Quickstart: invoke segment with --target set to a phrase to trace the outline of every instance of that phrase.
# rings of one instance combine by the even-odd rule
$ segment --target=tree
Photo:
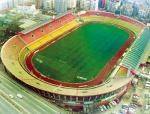
[[[14,20],[7,22],[4,21],[6,20],[0,21],[0,42],[6,41],[8,39],[12,36],[13,36],[17,33],[16,32],[23,30],[19,27],[20,23],[17,21],[19,20],[14,19]]]
[[[23,30],[19,27],[20,24],[15,20],[10,23],[8,25],[5,32],[6,34],[6,36],[13,36],[17,33],[16,32]]]

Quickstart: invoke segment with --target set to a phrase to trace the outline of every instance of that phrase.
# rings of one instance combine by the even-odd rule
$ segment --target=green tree
[[[6,36],[10,37],[8,36],[13,36],[17,33],[16,32],[23,30],[19,27],[20,23],[19,23],[15,20],[11,22],[7,25],[7,27],[5,31]]]
[[[8,39],[12,36],[13,36],[17,33],[16,32],[23,30],[18,26],[20,26],[21,22],[20,24],[17,19],[15,19],[10,21],[6,21],[6,19],[0,19],[0,42],[6,41]]]

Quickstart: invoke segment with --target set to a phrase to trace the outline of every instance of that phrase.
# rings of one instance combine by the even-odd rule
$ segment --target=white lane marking
[[[14,100],[11,100],[11,99],[10,100],[6,93],[3,92],[3,91],[0,90],[0,94],[2,98],[2,95],[4,95],[3,98],[5,98],[4,100],[6,101],[12,105],[18,110],[23,113],[25,114],[31,114],[29,111],[25,109],[24,107],[22,107],[21,105],[14,101]],[[13,104],[15,104],[17,106],[15,107]],[[9,101],[7,99],[9,99]],[[4,96],[6,96],[4,97]],[[5,97],[7,97],[5,98]],[[6,99],[6,98],[8,98]],[[14,103],[12,104],[12,103]],[[9,102],[10,101],[10,102]],[[16,108],[17,107],[17,108]],[[20,109],[20,110],[19,110]]]
[[[56,107],[56,106],[48,102],[49,103],[49,105],[47,105],[39,100],[41,100],[35,99],[35,97],[37,97],[37,96],[34,95],[33,97],[33,92],[32,95],[30,94],[27,91],[23,91],[27,95],[31,97],[34,98],[34,100],[45,106],[51,110],[57,113],[60,113],[60,111],[63,111],[64,112],[64,110],[61,110]],[[11,80],[7,78],[7,76],[3,76],[7,74],[4,74],[2,72],[0,72],[0,75],[2,75],[2,76],[0,76],[0,78],[2,78],[7,81],[8,83],[10,83],[16,87],[20,89],[21,87],[18,86],[19,86],[14,83]],[[8,84],[6,85],[9,86],[11,88],[13,87]],[[6,77],[8,80],[6,80]],[[42,100],[45,101],[45,100],[42,99]],[[54,108],[55,108],[55,111]],[[34,97],[34,96],[36,96]],[[40,97],[38,96],[38,97]],[[59,110],[57,111],[57,110]],[[31,93],[31,92],[30,92]],[[46,101],[47,102],[47,101]]]
[[[19,113],[21,112],[21,111],[14,107],[16,106],[13,105],[0,95],[1,100],[2,99],[7,103],[16,111]]]

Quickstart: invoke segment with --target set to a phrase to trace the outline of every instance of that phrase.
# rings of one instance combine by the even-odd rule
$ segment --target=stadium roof
[[[21,31],[21,33],[25,34],[34,30],[50,22],[52,20],[50,19],[46,19],[42,21],[35,24],[31,26],[26,28],[25,30]]]
[[[30,32],[40,27],[45,25],[46,24],[50,23],[52,20],[53,19],[48,19],[50,18],[46,19],[33,25],[26,28],[26,29],[20,32],[23,34],[25,34]],[[56,19],[57,18],[61,18],[60,17],[65,15],[65,13],[63,14],[57,15]]]

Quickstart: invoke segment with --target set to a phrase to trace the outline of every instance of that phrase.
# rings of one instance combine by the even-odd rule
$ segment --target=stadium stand
[[[132,31],[137,35],[140,33],[143,28],[139,27],[140,26],[135,26],[135,25],[125,21],[120,20],[115,18],[113,19],[114,18],[105,17],[97,16],[99,17],[95,16],[92,16],[88,17],[82,17],[82,18],[85,22],[98,21],[96,22],[109,23],[115,25],[121,25],[119,26],[125,25],[123,27],[127,28]]]
[[[36,40],[41,37],[47,33],[51,32],[57,29],[73,20],[75,17],[71,14],[67,14],[59,18],[54,20],[52,22],[44,23],[41,24],[40,22],[36,27],[27,28],[27,30],[25,30],[17,34],[21,34],[20,35],[24,41],[25,42],[28,44]]]
[[[120,19],[133,24],[142,28],[145,26],[143,23],[139,22],[138,21],[128,17],[125,16],[121,16],[117,19]]]
[[[114,18],[118,19],[131,23],[135,25],[143,28],[145,25],[142,23],[136,20],[129,17],[128,17],[121,15],[116,15],[113,13],[102,11],[90,11],[86,12],[86,13],[81,15],[81,17],[92,16],[101,16]]]
[[[33,50],[34,50],[39,47],[46,43],[47,43],[55,38],[56,38],[65,33],[69,31],[67,30],[70,30],[74,28],[75,27],[80,26],[78,25],[80,24],[75,21],[71,21],[71,22],[65,25],[64,26],[57,29],[47,34],[46,34],[43,36],[39,38],[35,41],[31,43],[27,46],[28,49]]]
[[[139,61],[147,44],[149,40],[150,36],[150,31],[147,27],[142,34],[141,37],[136,40],[135,41],[125,57],[123,59],[121,65],[122,65],[133,70],[135,70],[137,67],[139,63]]]

